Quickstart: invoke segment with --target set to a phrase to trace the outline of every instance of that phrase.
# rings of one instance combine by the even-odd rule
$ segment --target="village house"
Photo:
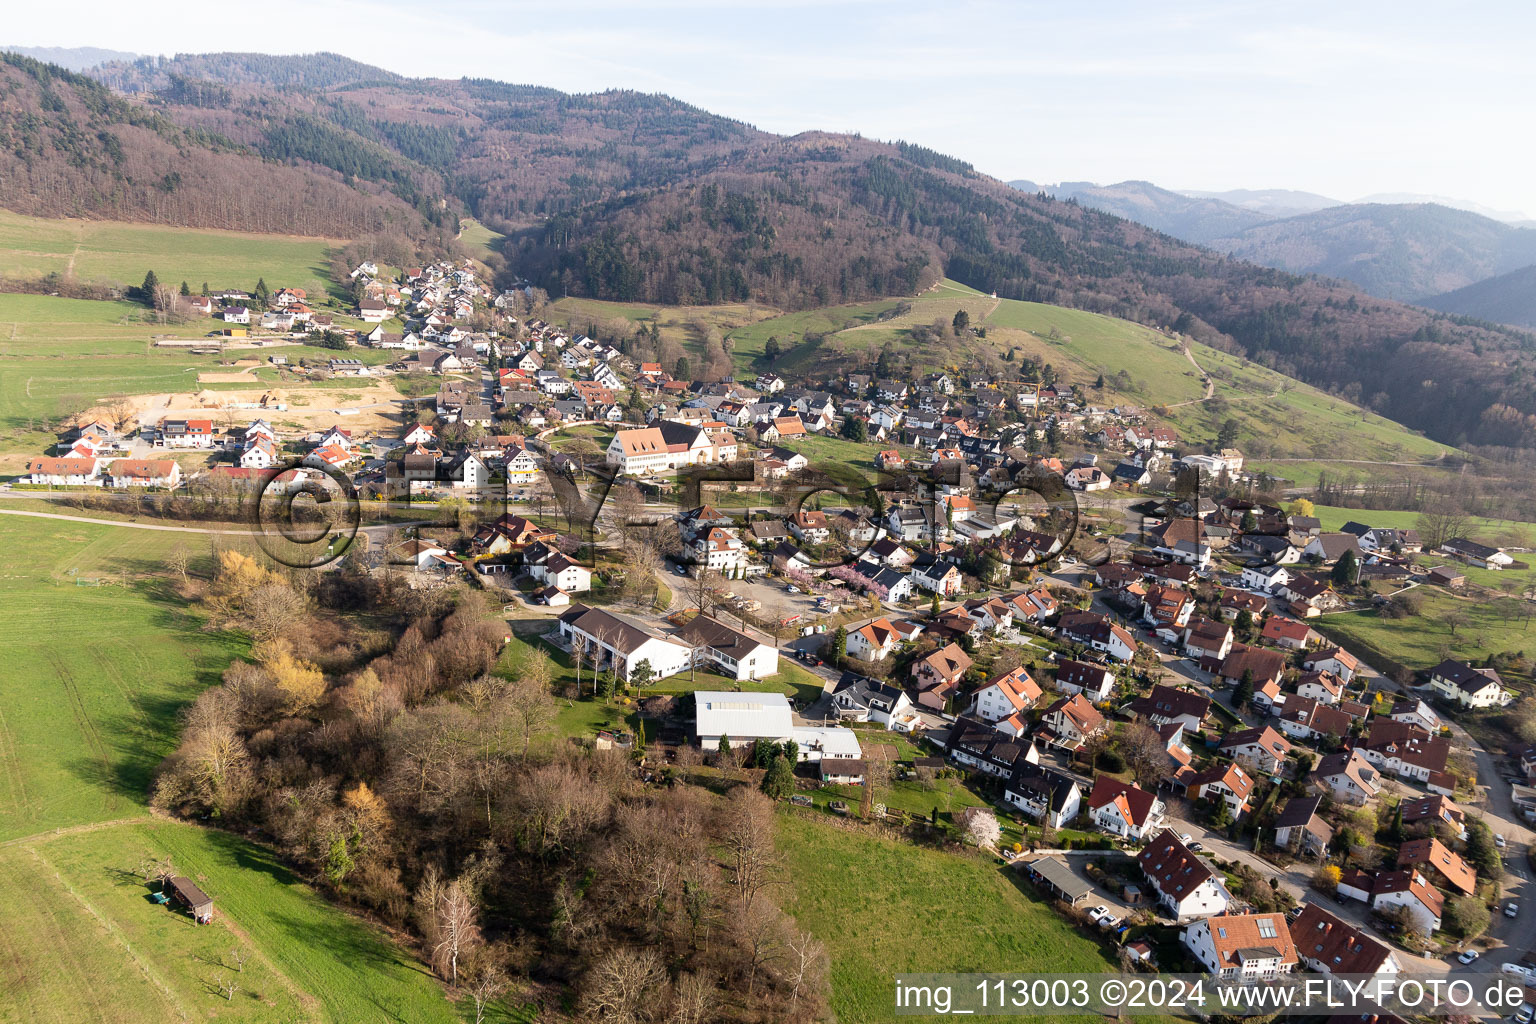
[[[1081,693],[1068,696],[1062,696],[1047,709],[1041,719],[1036,738],[1046,745],[1069,751],[1078,750],[1091,738],[1104,732],[1108,726],[1103,717]]]
[[[1013,610],[1014,618],[1041,623],[1053,616],[1058,611],[1058,602],[1046,588],[1039,587],[1034,590],[1021,594],[1010,595],[1005,598]]]
[[[684,642],[658,636],[636,623],[604,610],[576,604],[558,618],[559,635],[568,642],[578,637],[584,641],[589,666],[600,667],[616,666],[618,677],[628,681],[641,661],[648,662],[653,679],[664,679],[687,669],[693,660],[693,649]]]
[[[1276,709],[1278,729],[1291,739],[1312,740],[1328,735],[1340,738],[1348,735],[1354,720],[1348,713],[1338,707],[1298,696],[1286,696],[1282,707]]]
[[[693,648],[695,663],[707,663],[714,671],[739,681],[759,680],[778,673],[778,646],[728,625],[710,616],[701,614],[696,616],[674,634],[674,639]]]
[[[30,483],[34,485],[64,486],[100,485],[100,461],[93,457],[38,457],[29,461],[27,469]]]
[[[928,552],[923,552],[916,557],[911,566],[911,578],[914,586],[939,595],[944,598],[950,598],[959,592],[962,585],[962,575],[959,569],[952,563]]]
[[[1054,769],[1022,760],[1017,763],[1004,788],[1004,799],[1023,813],[1049,827],[1060,828],[1075,819],[1081,807],[1081,791],[1073,777]]]
[[[1137,856],[1138,865],[1157,893],[1159,901],[1179,923],[1224,913],[1232,901],[1231,895],[1206,861],[1188,850],[1171,829],[1164,828]]]
[[[1335,801],[1362,807],[1380,792],[1381,780],[1376,770],[1358,750],[1348,750],[1326,755],[1315,766],[1309,778],[1312,787],[1331,796]]]
[[[1261,639],[1282,648],[1293,650],[1303,650],[1318,639],[1318,635],[1304,622],[1276,615],[1269,618],[1264,625],[1260,635]]]
[[[117,459],[110,463],[106,471],[111,486],[115,488],[127,488],[134,487],[175,489],[182,481],[182,472],[178,463],[170,459],[149,460],[139,459]]]
[[[1230,762],[1223,764],[1219,763],[1190,777],[1185,787],[1191,798],[1225,802],[1232,819],[1240,819],[1250,808],[1248,799],[1253,789],[1253,777],[1238,764]]]
[[[1445,898],[1420,872],[1412,870],[1381,872],[1376,878],[1372,890],[1371,906],[1379,912],[1397,910],[1405,915],[1417,931],[1426,936],[1440,929]]]
[[[1161,829],[1166,807],[1156,794],[1147,792],[1130,783],[1099,774],[1087,799],[1087,810],[1090,818],[1099,830],[1129,841],[1140,842]]]
[[[901,638],[890,621],[883,616],[847,634],[847,655],[865,661],[877,661],[890,655],[896,650]]]
[[[1343,698],[1344,686],[1342,681],[1328,672],[1308,672],[1297,679],[1296,692],[1299,697],[1315,700],[1324,704],[1338,704]]]
[[[1061,659],[1056,664],[1055,690],[1066,695],[1081,694],[1090,701],[1097,704],[1108,699],[1115,684],[1115,675],[1107,668],[1097,664],[1069,659]]]
[[[563,553],[555,552],[547,557],[541,564],[529,564],[527,568],[530,574],[548,586],[552,586],[567,594],[584,592],[591,590],[591,571],[584,566],[574,561]]]
[[[1210,711],[1210,699],[1192,691],[1179,689],[1163,684],[1156,684],[1148,695],[1136,699],[1128,706],[1131,713],[1156,728],[1175,722],[1180,723],[1187,732],[1194,732],[1199,730]]]
[[[1007,731],[1021,736],[1027,727],[1026,713],[1037,704],[1044,692],[1025,670],[1021,667],[999,675],[980,686],[973,695],[970,711],[977,717],[989,723],[1012,722],[1013,727]]]
[[[1255,689],[1269,682],[1279,683],[1283,676],[1285,665],[1285,658],[1282,652],[1234,643],[1216,671],[1226,685],[1234,687],[1241,682],[1245,674],[1249,674]]]
[[[907,733],[922,722],[914,712],[912,702],[904,690],[897,686],[848,672],[843,674],[831,698],[837,717],[859,722],[871,722],[883,725],[889,730]]]
[[[1449,752],[1449,740],[1441,736],[1433,736],[1411,723],[1378,717],[1372,720],[1369,732],[1358,748],[1368,761],[1382,772],[1428,784],[1449,794],[1454,791],[1454,783],[1445,773]]]
[[[1452,835],[1461,839],[1466,838],[1465,813],[1448,795],[1432,794],[1418,799],[1404,799],[1399,805],[1405,826],[1421,825],[1443,827]]]
[[[623,474],[637,476],[667,472],[696,465],[707,465],[733,461],[737,453],[737,442],[726,430],[713,434],[703,428],[664,419],[652,427],[619,430],[606,450],[607,462]]]
[[[1240,585],[1265,593],[1273,593],[1292,579],[1292,573],[1281,564],[1265,564],[1259,566],[1247,567],[1242,570],[1240,577]]]
[[[1393,720],[1407,722],[1418,726],[1431,734],[1438,733],[1442,726],[1440,718],[1432,708],[1422,700],[1412,699],[1400,700],[1395,702],[1388,716]]]
[[[1137,650],[1137,644],[1130,632],[1101,614],[1083,611],[1063,614],[1058,623],[1058,629],[1061,636],[1083,644],[1123,662],[1131,662]]]
[[[1221,914],[1194,921],[1182,933],[1182,942],[1206,971],[1220,978],[1247,982],[1275,977],[1292,972],[1299,961],[1284,914],[1279,913]]]
[[[1429,687],[1437,694],[1464,707],[1481,708],[1508,705],[1513,696],[1505,689],[1502,679],[1494,669],[1486,667],[1475,668],[1462,661],[1447,659],[1429,670]]]
[[[1333,828],[1317,813],[1323,798],[1320,794],[1290,798],[1274,821],[1274,846],[1302,857],[1319,857],[1325,854],[1334,834]]]
[[[974,662],[957,644],[952,643],[941,649],[933,652],[912,664],[911,673],[914,687],[918,692],[917,704],[931,710],[943,711],[947,702],[956,694],[961,680]]]
[[[1371,976],[1390,978],[1401,971],[1401,966],[1391,949],[1352,924],[1347,923],[1316,903],[1309,901],[1302,904],[1301,912],[1289,927],[1299,960],[1310,970],[1324,974]],[[1378,1017],[1373,1024],[1386,1024],[1385,1018]]]
[[[1496,570],[1506,568],[1514,562],[1513,558],[1498,548],[1491,547],[1463,538],[1454,538],[1444,542],[1438,550],[1443,553],[1480,568]]]
[[[1311,653],[1303,660],[1303,668],[1309,671],[1313,671],[1330,673],[1346,684],[1351,682],[1359,668],[1359,660],[1353,655],[1339,646],[1329,646]]]
[[[1436,837],[1426,837],[1405,842],[1398,850],[1397,868],[1421,868],[1450,887],[1467,896],[1474,896],[1476,888],[1476,873],[1463,858],[1443,845]]]
[[[1223,739],[1219,748],[1221,753],[1263,774],[1278,775],[1292,749],[1292,744],[1272,728],[1265,725],[1229,733]]]
[[[972,768],[997,778],[1009,778],[1020,763],[1039,764],[1040,754],[1033,742],[1000,731],[987,724],[965,716],[959,716],[954,722],[944,740],[946,756],[963,767]]]

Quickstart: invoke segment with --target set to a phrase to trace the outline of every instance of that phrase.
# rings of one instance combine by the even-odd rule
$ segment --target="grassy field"
[[[181,823],[145,821],[0,846],[0,1000],[0,1022],[7,1024],[72,1024],[80,1021],[155,1024],[171,1021],[263,1022],[400,1020],[447,1023],[459,1019],[426,971],[375,929],[339,913],[261,849],[229,835]],[[214,923],[199,927],[186,915],[149,901],[138,866],[167,856],[216,900]],[[228,999],[219,987],[233,978],[238,988]],[[236,954],[249,957],[236,972]]]
[[[465,219],[461,224],[459,239],[469,251],[472,257],[483,260],[487,256],[497,251],[499,243],[505,236],[474,219]]]
[[[1498,605],[1455,596],[1438,587],[1415,588],[1421,602],[1418,616],[1399,620],[1382,619],[1375,609],[1328,614],[1310,622],[1317,630],[1366,656],[1381,654],[1412,669],[1427,669],[1447,657],[1455,657],[1480,665],[1489,654],[1515,651],[1536,652],[1536,624],[1527,624],[1522,618],[1504,614]],[[1452,632],[1452,615],[1462,617]]]
[[[0,820],[0,1024],[94,1021],[140,1024],[196,1020],[265,1021],[453,1020],[457,1017],[434,981],[382,935],[330,906],[259,847],[214,831],[150,818],[144,804],[154,768],[175,743],[179,710],[248,648],[242,637],[201,630],[202,622],[171,592],[164,557],[176,545],[188,546],[197,572],[210,557],[208,537],[0,516],[7,609],[0,621]],[[130,876],[142,861],[166,856],[216,898],[217,922],[206,929],[147,901],[142,883]],[[252,952],[230,1001],[215,989],[235,948]],[[76,578],[99,580],[100,586],[78,586]]]
[[[0,518],[0,549],[9,553],[4,562],[7,612],[0,619],[0,659],[8,668],[0,677],[0,840],[93,821],[141,814],[153,769],[173,745],[179,709],[218,678],[223,668],[246,647],[235,636],[206,632],[170,591],[165,555],[182,544],[205,562],[210,550],[208,537],[6,516]],[[110,586],[77,587],[76,578],[110,580]]]
[[[313,296],[326,295],[332,287],[328,279],[329,251],[342,243],[335,240],[297,236],[267,235],[102,221],[46,220],[0,211],[0,275],[37,278],[49,273],[71,274],[79,280],[138,285],[152,269],[161,281],[178,286],[183,279],[197,292],[205,281],[213,288],[234,287],[249,290],[263,277],[270,288],[299,287]]]
[[[786,910],[826,944],[832,964],[833,1009],[839,1021],[851,1024],[892,1019],[892,977],[901,972],[1101,972],[1115,969],[1100,944],[1066,924],[1030,886],[990,859],[920,848],[903,841],[882,839],[786,813],[781,817],[778,837],[788,877],[794,880],[781,899]]]

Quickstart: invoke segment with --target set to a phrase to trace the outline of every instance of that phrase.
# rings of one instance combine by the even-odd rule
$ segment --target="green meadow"
[[[298,236],[268,235],[105,221],[47,220],[0,211],[0,276],[36,278],[51,273],[70,275],[81,281],[138,285],[150,269],[163,282],[178,286],[184,280],[197,292],[205,281],[213,288],[235,287],[249,290],[263,277],[270,288],[297,287],[316,297],[329,293],[329,253],[340,241]]]
[[[893,977],[902,972],[1106,972],[1118,969],[1101,944],[1063,920],[1030,884],[991,858],[921,847],[785,812],[779,819],[778,839],[787,877],[795,879],[782,896],[783,907],[825,944],[831,961],[832,1009],[841,1023],[856,1024],[893,1019]]]
[[[157,1024],[167,1021],[350,1022],[385,1019],[434,1022],[458,1019],[435,981],[387,936],[333,908],[259,846],[209,829],[151,818],[145,803],[156,765],[175,745],[180,710],[249,647],[242,637],[204,630],[202,621],[174,594],[165,556],[179,544],[191,551],[193,572],[207,570],[210,537],[0,515],[0,573],[5,577],[6,609],[0,623],[0,813],[0,1024],[98,1022]],[[139,866],[167,856],[216,900],[216,921],[208,928],[147,900]],[[229,999],[218,985],[233,978],[238,988]],[[250,954],[242,970],[234,970],[235,952]]]

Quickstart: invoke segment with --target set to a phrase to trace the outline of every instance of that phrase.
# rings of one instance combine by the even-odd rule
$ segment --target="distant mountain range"
[[[20,54],[74,71],[83,71],[111,61],[133,61],[140,56],[135,53],[90,47],[30,47],[3,45],[0,50]]]
[[[1277,189],[1252,190],[1237,189],[1221,191],[1178,190],[1181,195],[1197,198],[1216,200],[1263,215],[1267,218],[1278,218],[1313,212],[1333,206],[1344,205],[1342,201],[1304,191]]]
[[[1478,305],[1483,296],[1494,296],[1499,290],[1473,291],[1468,286],[1536,263],[1536,228],[1520,226],[1518,213],[1501,213],[1502,220],[1465,208],[1477,205],[1459,201],[1459,209],[1435,201],[1342,203],[1310,193],[1275,190],[1214,193],[1175,192],[1140,180],[1104,186],[1076,181],[1048,187],[1021,180],[1012,185],[1110,212],[1185,240],[1195,242],[1254,262],[1294,272],[1317,273],[1352,281],[1372,294],[1404,301],[1421,301],[1457,291],[1458,312],[1501,322],[1527,323],[1505,320],[1509,304]],[[1420,199],[1409,195],[1381,195],[1376,199]]]

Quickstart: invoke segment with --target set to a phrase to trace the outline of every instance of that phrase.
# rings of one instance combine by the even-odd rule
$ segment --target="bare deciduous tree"
[[[750,908],[759,893],[775,880],[773,874],[777,859],[774,843],[773,802],[761,793],[749,787],[742,787],[733,791],[721,822],[720,839],[729,854],[733,882],[743,907]]]
[[[647,1017],[647,1004],[655,992],[666,981],[666,970],[659,956],[652,950],[624,949],[616,949],[597,960],[587,974],[583,1001],[588,1018],[619,1024],[632,1024]]]
[[[433,951],[434,964],[440,972],[445,972],[450,983],[457,985],[460,959],[481,942],[477,919],[477,910],[471,894],[462,880],[458,879],[448,884],[438,897],[436,911],[438,941]]]
[[[1153,790],[1168,770],[1168,758],[1166,748],[1161,738],[1155,730],[1143,723],[1131,723],[1118,736],[1118,748],[1137,785],[1144,789]]]

